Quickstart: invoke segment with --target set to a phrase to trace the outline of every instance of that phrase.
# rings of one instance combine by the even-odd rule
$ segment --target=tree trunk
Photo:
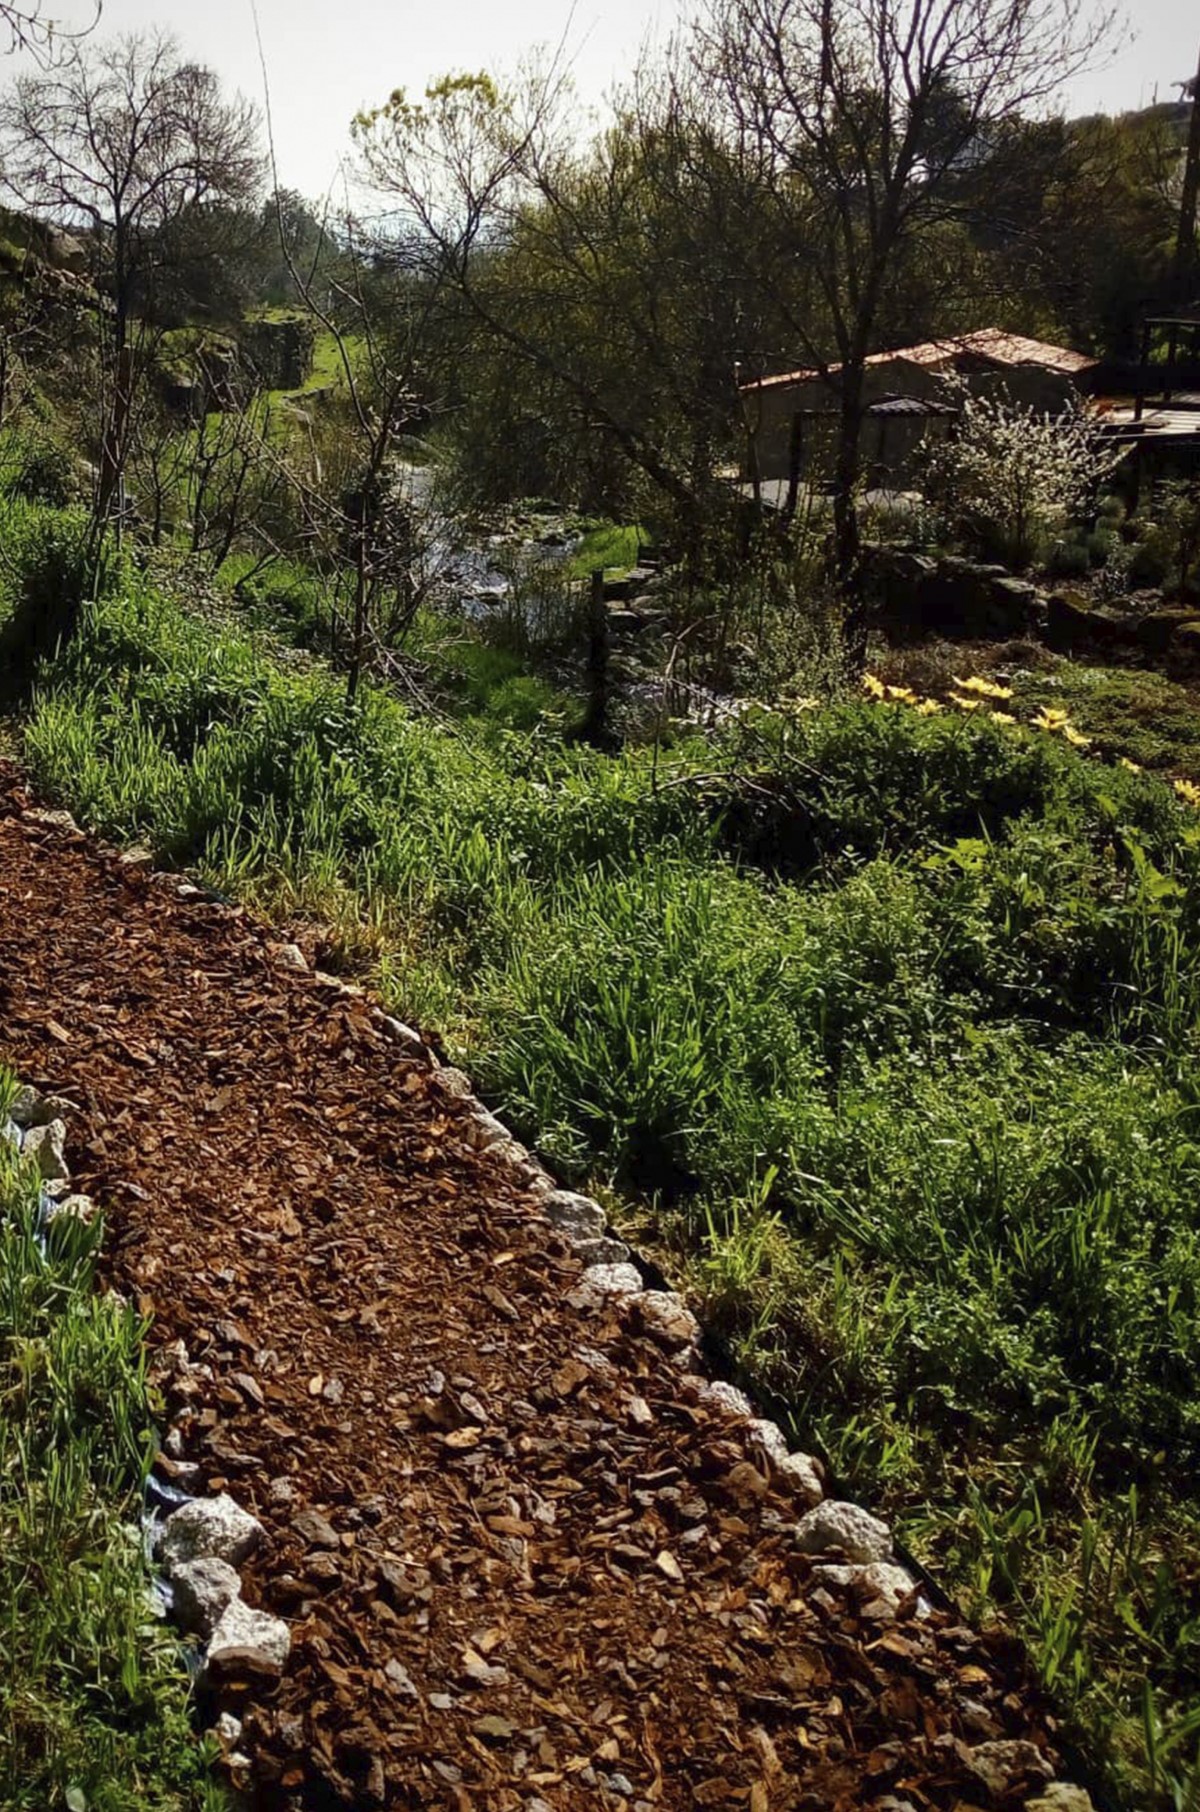
[[[587,664],[588,696],[584,735],[594,746],[604,747],[607,739],[609,691],[609,628],[607,607],[604,595],[604,573],[601,568],[591,574],[588,660]]]
[[[1184,304],[1194,299],[1190,292],[1197,261],[1197,210],[1200,203],[1200,67],[1198,67],[1186,155],[1175,249],[1173,277],[1177,303]]]
[[[102,526],[108,521],[114,498],[119,496],[124,470],[128,422],[133,386],[132,357],[129,346],[122,346],[116,360],[113,401],[102,448],[96,511],[98,523]]]
[[[791,524],[794,520],[798,502],[803,460],[803,414],[796,410],[792,416],[789,439],[788,484],[782,515],[785,522]]]
[[[347,702],[355,702],[360,680],[365,650],[368,597],[366,510],[365,495],[360,508],[355,569],[355,584],[351,658],[347,686]]]
[[[868,626],[866,604],[862,593],[859,570],[861,547],[857,500],[860,462],[862,372],[844,369],[838,441],[834,477],[834,574],[843,605],[842,635],[845,661],[852,675],[861,672],[866,662]]]

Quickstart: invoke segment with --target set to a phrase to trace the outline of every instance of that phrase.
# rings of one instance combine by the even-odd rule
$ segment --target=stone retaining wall
[[[1200,668],[1200,613],[1196,609],[1163,607],[1139,611],[1096,605],[1082,593],[1044,591],[1000,567],[949,556],[939,557],[887,546],[870,546],[864,552],[864,578],[880,622],[900,640],[938,633],[951,639],[1003,640],[1036,637],[1061,654],[1101,655],[1113,661],[1157,665],[1187,673]]]

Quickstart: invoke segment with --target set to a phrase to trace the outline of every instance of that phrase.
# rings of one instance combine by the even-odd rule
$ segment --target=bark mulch
[[[621,1310],[570,1307],[578,1266],[501,1165],[466,1146],[463,1107],[422,1063],[398,1056],[368,1006],[279,963],[267,932],[236,908],[184,902],[79,834],[22,817],[32,803],[12,769],[0,770],[0,1054],[26,1079],[77,1102],[69,1131],[74,1181],[106,1205],[111,1276],[153,1318],[152,1343],[184,1341],[193,1367],[169,1387],[181,1458],[200,1464],[200,1489],[227,1489],[264,1522],[270,1539],[249,1566],[245,1595],[290,1620],[294,1652],[282,1682],[230,1682],[223,1703],[242,1715],[256,1801],[263,1806],[422,1806],[534,1812],[557,1807],[1015,1808],[1036,1790],[1037,1769],[992,1793],[967,1762],[971,1746],[999,1738],[1031,1740],[1055,1764],[1054,1732],[1011,1644],[964,1629],[950,1615],[867,1617],[850,1593],[819,1586],[789,1537],[800,1506],[780,1495],[741,1422],[704,1400],[670,1357]]]

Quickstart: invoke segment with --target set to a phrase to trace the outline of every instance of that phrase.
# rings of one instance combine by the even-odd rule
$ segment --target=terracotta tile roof
[[[1033,365],[1073,375],[1093,367],[1099,362],[1084,354],[1035,339],[994,329],[985,329],[962,337],[962,346],[1001,365]]]
[[[1001,366],[1031,365],[1073,376],[1094,366],[1097,361],[1072,350],[989,327],[964,335],[876,353],[869,356],[866,362],[869,366],[898,362],[934,370],[947,366],[964,354],[971,354]],[[743,391],[783,388],[818,379],[822,374],[814,367],[770,376],[742,385]],[[841,370],[841,363],[828,366],[829,376]]]

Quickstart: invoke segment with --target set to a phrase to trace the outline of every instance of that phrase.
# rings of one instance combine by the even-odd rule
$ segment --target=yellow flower
[[[887,688],[876,676],[870,673],[864,673],[862,677],[862,684],[868,695],[876,699],[882,699],[886,697]]]
[[[940,713],[943,707],[936,699],[926,697],[922,699],[915,707],[917,714],[924,716],[929,716]]]
[[[1193,807],[1200,808],[1200,785],[1181,778],[1175,778],[1172,783],[1174,789],[1178,796]]]
[[[1013,697],[1012,689],[987,680],[974,674],[965,680],[955,677],[954,684],[960,691],[974,694],[982,698],[988,698],[996,700],[1007,700]]]
[[[917,701],[917,696],[911,688],[888,685],[885,688],[887,699],[915,705]]]
[[[1091,740],[1068,722],[1062,726],[1062,733],[1065,739],[1073,746],[1080,749],[1086,749],[1091,747]]]
[[[981,709],[982,701],[978,698],[967,698],[951,692],[950,702],[965,712],[973,712]]]
[[[1141,765],[1124,756],[1119,757],[1118,765],[1132,773],[1140,773],[1143,771]]]
[[[1067,713],[1059,708],[1044,708],[1039,715],[1031,720],[1034,727],[1053,732],[1062,730],[1069,721]]]
[[[803,696],[786,701],[792,711],[803,712],[815,710],[821,708],[821,700],[811,696]]]
[[[992,710],[989,714],[991,721],[1004,725],[1012,725],[1016,724],[1018,720],[1011,714],[1005,712]]]

